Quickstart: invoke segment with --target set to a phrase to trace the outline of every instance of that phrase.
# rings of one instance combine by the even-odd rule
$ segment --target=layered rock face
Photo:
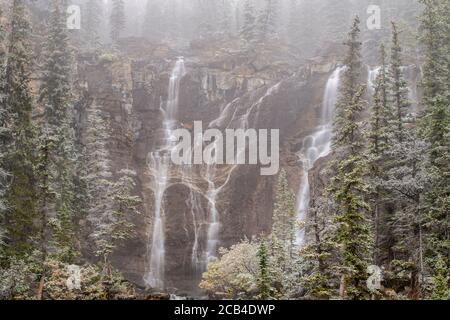
[[[195,43],[183,52],[186,71],[179,84],[177,122],[178,127],[191,128],[195,121],[202,121],[203,128],[227,129],[280,129],[280,168],[286,169],[293,192],[297,192],[303,168],[297,154],[302,148],[303,140],[320,121],[320,107],[325,84],[336,64],[330,57],[321,63],[300,64],[286,47],[262,48],[256,51],[222,50],[219,45]],[[129,280],[144,287],[149,284],[143,280],[148,273],[155,209],[155,174],[149,166],[149,154],[158,148],[163,134],[163,112],[169,95],[168,90],[171,71],[180,53],[172,52],[168,47],[141,47],[133,52],[127,52],[118,57],[103,56],[94,61],[87,57],[78,57],[78,87],[80,94],[79,112],[80,136],[83,136],[84,110],[94,103],[102,108],[110,120],[112,133],[109,143],[110,154],[115,172],[127,167],[137,172],[137,187],[135,191],[143,199],[142,214],[132,218],[136,226],[134,235],[114,256],[115,264]],[[195,165],[171,168],[163,199],[164,233],[164,288],[169,291],[194,293],[207,262],[219,247],[227,247],[243,239],[270,232],[277,176],[261,176],[259,165]],[[230,43],[227,48],[239,47]],[[215,239],[210,234],[217,232]]]

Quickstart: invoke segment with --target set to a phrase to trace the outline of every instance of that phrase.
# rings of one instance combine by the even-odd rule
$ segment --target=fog
[[[325,45],[342,42],[354,16],[359,15],[361,19],[363,41],[388,39],[390,31],[390,21],[394,20],[402,26],[404,38],[410,37],[417,27],[417,15],[420,10],[417,1],[405,0],[237,0],[124,0],[115,3],[123,3],[125,16],[124,25],[118,38],[141,37],[155,43],[167,43],[173,47],[188,45],[192,40],[219,37],[224,40],[241,37],[245,22],[245,7],[248,3],[252,8],[256,24],[269,6],[273,8],[272,16],[274,31],[271,40],[282,42],[295,48],[305,57],[312,56]],[[94,34],[98,37],[100,45],[112,45],[111,32],[111,17],[115,0],[66,0],[67,5],[78,5],[81,10],[81,30],[73,31],[73,36],[82,42]],[[370,19],[372,13],[368,11],[370,5],[377,5],[380,9],[381,26],[376,30],[368,30],[366,21]],[[32,3],[34,10],[41,10],[44,19],[48,5],[48,0],[37,0]]]

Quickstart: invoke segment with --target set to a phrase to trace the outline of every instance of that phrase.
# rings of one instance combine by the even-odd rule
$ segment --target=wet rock
[[[151,293],[146,296],[145,300],[170,300],[171,297],[170,294],[166,293]]]
[[[325,84],[334,61],[323,60],[314,62],[313,71],[296,75],[299,68],[297,59],[285,48],[270,47],[256,53],[239,51],[239,44],[231,44],[229,50],[222,50],[224,43],[199,43],[191,43],[191,51],[185,53],[187,74],[181,81],[179,101],[179,122],[185,124],[191,124],[195,121],[203,121],[205,128],[215,120],[219,128],[239,128],[245,116],[251,128],[264,129],[280,129],[280,164],[288,171],[290,188],[296,193],[302,169],[296,153],[300,150],[299,142],[319,123],[319,109]],[[154,208],[154,192],[151,187],[151,173],[148,166],[148,154],[157,147],[161,131],[161,109],[167,99],[167,87],[175,53],[168,48],[160,47],[147,43],[141,47],[135,40],[127,58],[120,58],[109,64],[102,64],[86,58],[79,61],[79,73],[80,83],[87,83],[79,89],[84,92],[85,100],[81,112],[95,100],[111,119],[112,133],[109,143],[113,172],[127,167],[137,172],[137,185],[135,193],[143,199],[140,215],[132,218],[135,228],[133,236],[113,256],[114,265],[133,283],[144,286],[143,276],[147,271],[148,254]],[[205,266],[193,265],[193,243],[198,240],[200,250],[206,246],[206,224],[209,215],[208,202],[205,196],[208,186],[201,174],[205,168],[194,167],[195,174],[189,184],[180,182],[180,176],[175,173],[165,198],[166,242],[165,280],[167,286],[175,286],[184,292],[201,294],[197,287]],[[226,166],[220,167],[215,183],[222,186],[216,203],[220,221],[220,246],[228,247],[243,239],[270,232],[272,224],[273,200],[275,196],[276,176],[261,176],[259,166],[242,165],[234,169]],[[193,220],[191,197],[193,193],[199,200],[199,206],[204,209],[197,212],[197,229]],[[170,299],[169,294],[151,293],[143,297],[153,299]]]

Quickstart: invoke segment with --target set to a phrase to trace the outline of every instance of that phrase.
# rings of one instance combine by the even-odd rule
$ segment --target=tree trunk
[[[345,299],[346,297],[347,284],[346,281],[346,275],[344,274],[341,275],[340,285],[339,294],[341,299]]]
[[[41,277],[37,291],[37,296],[36,294],[37,300],[42,300],[43,295],[43,291],[45,282],[45,277],[43,274]]]

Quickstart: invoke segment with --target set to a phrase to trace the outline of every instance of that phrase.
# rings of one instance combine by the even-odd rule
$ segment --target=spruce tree
[[[34,167],[35,163],[35,156],[34,149],[36,144],[35,128],[32,121],[32,108],[33,104],[30,85],[32,63],[31,46],[30,42],[31,28],[28,18],[26,6],[23,0],[13,0],[11,14],[12,14],[6,62],[6,67],[2,89],[2,104],[6,110],[7,118],[1,120],[9,126],[9,131],[7,135],[3,134],[2,139],[2,147],[6,150],[3,156],[2,166],[11,174],[11,182],[8,186],[5,196],[9,208],[4,219],[8,240],[15,245],[8,247],[16,254],[26,254],[33,249],[37,231],[35,222],[37,217],[36,179]]]
[[[137,207],[141,202],[139,197],[132,195],[135,184],[134,180],[136,175],[135,171],[124,169],[119,172],[120,177],[117,182],[112,183],[110,187],[108,197],[113,204],[111,212],[107,211],[90,221],[94,223],[95,229],[94,236],[97,249],[96,254],[102,258],[106,270],[110,271],[110,259],[111,255],[120,244],[125,240],[131,237],[131,233],[133,229],[133,224],[128,221],[129,217],[139,213]]]
[[[110,275],[110,258],[115,249],[125,240],[130,237],[133,226],[128,219],[132,215],[138,213],[137,207],[140,203],[140,199],[133,195],[135,174],[133,171],[124,169],[118,173],[118,180],[114,182],[114,177],[112,172],[110,155],[107,146],[107,142],[110,136],[110,132],[107,118],[104,113],[95,102],[88,108],[85,151],[86,169],[86,176],[83,180],[87,183],[87,193],[89,197],[87,205],[88,220],[93,231],[89,238],[94,241],[95,254],[102,259],[103,266]]]
[[[386,53],[384,45],[380,46],[380,67],[378,75],[376,79],[370,117],[370,126],[367,133],[368,143],[368,160],[370,168],[369,173],[369,181],[371,182],[372,200],[372,205],[375,241],[374,252],[374,261],[378,266],[380,262],[380,252],[383,223],[383,219],[382,215],[383,211],[384,196],[382,188],[382,183],[386,178],[385,174],[386,167],[385,163],[386,159],[386,151],[389,147],[389,142],[391,123],[393,117],[389,100],[389,92],[388,69],[386,58]]]
[[[389,142],[388,147],[383,158],[384,162],[385,177],[382,181],[382,188],[387,192],[383,202],[389,203],[393,210],[390,214],[388,225],[391,245],[390,250],[392,256],[389,266],[395,281],[411,288],[409,295],[416,298],[421,295],[421,285],[424,273],[423,249],[423,222],[421,194],[424,188],[424,182],[422,166],[425,162],[423,151],[424,145],[417,135],[415,119],[409,119],[405,116],[410,105],[407,96],[407,89],[403,74],[401,54],[402,50],[399,42],[397,26],[393,23],[391,57],[389,72],[389,93],[392,115],[389,132]],[[397,290],[402,290],[400,286]]]
[[[259,295],[258,293],[258,298],[262,300],[267,300],[270,296],[270,286],[269,265],[267,251],[265,239],[261,239],[258,251],[259,266],[258,289]]]
[[[278,25],[279,5],[278,0],[265,0],[265,4],[263,10],[262,8],[257,18],[256,23],[257,38],[259,42],[263,43],[269,40],[273,39],[277,37]]]
[[[249,43],[253,42],[255,40],[256,34],[256,21],[255,10],[251,0],[245,0],[244,5],[244,10],[243,25],[240,31],[240,36],[244,39]]]
[[[98,46],[100,42],[99,35],[99,31],[101,23],[102,15],[102,0],[88,0],[85,6],[86,10],[86,16],[85,21],[86,27],[85,27],[87,42],[89,46],[93,47]]]
[[[113,214],[113,205],[111,200],[112,190],[112,176],[110,155],[107,147],[107,143],[110,133],[109,127],[104,113],[94,101],[92,105],[87,108],[87,126],[85,134],[84,157],[82,158],[86,161],[85,168],[85,175],[84,180],[86,184],[88,198],[86,206],[87,216],[87,220],[91,223],[91,228],[96,229],[99,227],[99,222],[105,217],[111,217]],[[96,244],[95,249],[96,254],[107,260],[107,256],[102,256],[102,253],[106,251],[102,246],[102,236],[101,232],[95,232],[90,235],[90,239]]]
[[[394,111],[393,123],[396,128],[394,130],[395,134],[395,138],[400,144],[403,140],[404,131],[403,127],[407,111],[410,105],[408,101],[408,91],[407,84],[403,76],[402,65],[402,59],[401,57],[402,49],[399,42],[399,32],[396,24],[392,21],[392,39],[391,56],[389,68],[389,79],[392,104]]]
[[[427,230],[426,241],[427,250],[426,254],[428,263],[433,273],[437,274],[436,267],[440,255],[444,261],[446,268],[450,271],[450,219],[449,215],[450,209],[450,152],[449,148],[450,126],[450,110],[449,106],[450,96],[450,46],[449,41],[450,21],[449,17],[450,11],[450,6],[446,0],[421,0],[424,10],[421,19],[421,42],[424,48],[425,58],[423,69],[423,98],[422,103],[424,111],[420,121],[421,133],[428,145],[427,150],[429,157],[429,162],[427,166],[427,173],[430,181],[425,197],[426,226]]]
[[[444,259],[442,255],[438,254],[436,259],[436,263],[434,266],[433,282],[433,286],[431,298],[434,300],[450,300],[450,290],[448,286],[449,280],[450,280],[449,271],[447,267]]]
[[[284,247],[283,251],[289,255],[291,255],[295,239],[295,196],[290,189],[288,184],[286,171],[282,170],[278,179],[275,204],[274,209],[273,220],[272,235],[280,241]]]
[[[4,103],[4,93],[3,89],[5,77],[5,63],[6,49],[4,45],[5,37],[5,30],[2,22],[3,16],[1,8],[0,9],[0,262],[3,258],[2,249],[5,243],[4,238],[6,232],[3,223],[5,212],[6,214],[7,205],[5,201],[5,193],[7,189],[9,176],[7,172],[4,168],[3,158],[6,150],[3,142],[3,138],[8,136],[9,132],[6,120],[9,118],[8,113],[9,111],[7,107]]]
[[[332,284],[329,280],[333,278],[331,266],[334,256],[334,250],[335,243],[333,237],[334,225],[330,220],[330,212],[334,212],[332,207],[330,207],[333,203],[331,196],[325,189],[324,185],[318,186],[317,183],[311,186],[310,199],[310,207],[308,211],[308,218],[304,227],[307,231],[307,237],[308,241],[300,248],[299,257],[297,263],[299,270],[299,284],[304,291],[304,297],[312,299],[330,299],[333,295]]]
[[[69,41],[66,32],[64,12],[59,0],[52,0],[51,5],[51,14],[49,24],[49,29],[45,45],[46,63],[44,67],[42,83],[40,89],[40,101],[44,107],[44,123],[41,131],[39,156],[37,166],[40,178],[40,209],[42,217],[42,228],[46,229],[49,224],[53,230],[42,230],[42,247],[46,252],[48,244],[53,245],[51,249],[63,259],[69,261],[74,257],[74,234],[73,215],[75,160],[73,124],[73,111],[71,101],[71,54],[69,50]]]
[[[122,0],[112,0],[112,8],[110,18],[110,33],[112,41],[115,43],[118,41],[122,34],[125,28],[125,14],[124,1]]]
[[[290,278],[293,273],[294,265],[295,261],[294,252],[296,229],[296,221],[295,196],[289,188],[286,171],[282,170],[278,179],[276,194],[276,198],[274,207],[272,233],[269,238],[269,249],[273,282],[277,282],[280,293],[283,295],[290,290],[291,283]]]
[[[344,299],[347,295],[353,298],[362,298],[366,292],[365,282],[367,278],[367,266],[371,256],[371,238],[370,227],[366,215],[369,207],[365,199],[368,187],[363,178],[364,174],[365,160],[363,155],[364,149],[364,143],[361,131],[361,115],[365,105],[364,101],[365,85],[361,84],[361,43],[359,39],[360,31],[359,27],[360,21],[357,16],[354,21],[346,44],[348,51],[345,60],[346,69],[343,74],[339,98],[336,107],[336,115],[333,133],[333,143],[332,147],[335,158],[332,164],[335,175],[331,181],[330,191],[336,203],[337,211],[335,221],[337,228],[335,235],[336,244],[339,249],[339,261],[335,268],[338,272],[340,279],[340,296]]]
[[[423,292],[424,268],[424,235],[423,199],[422,195],[425,189],[426,176],[423,170],[423,164],[427,163],[426,154],[422,151],[426,148],[423,140],[418,137],[416,128],[414,123],[409,123],[402,130],[402,143],[392,139],[389,148],[386,152],[385,159],[387,163],[385,172],[386,177],[381,186],[386,193],[385,202],[390,203],[392,210],[389,214],[388,224],[387,224],[390,237],[390,245],[389,250],[391,258],[388,266],[393,282],[398,284],[395,289],[402,292],[406,286],[410,288],[408,294],[410,298],[416,299],[421,297]]]

